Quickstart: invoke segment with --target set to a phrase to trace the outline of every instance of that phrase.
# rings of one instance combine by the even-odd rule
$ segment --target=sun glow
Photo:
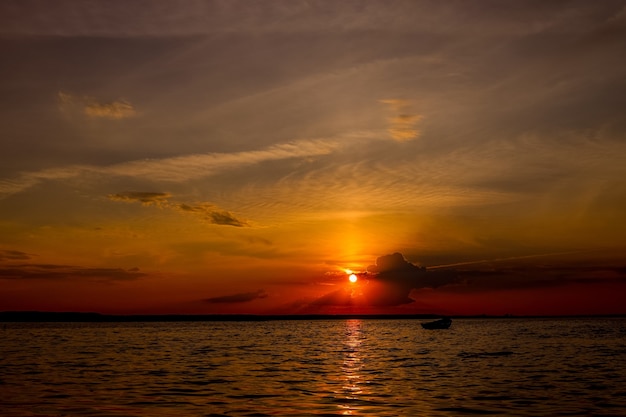
[[[351,283],[353,283],[357,282],[358,278],[354,273],[351,273],[348,278]]]

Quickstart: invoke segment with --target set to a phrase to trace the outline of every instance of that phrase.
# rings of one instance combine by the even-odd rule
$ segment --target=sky
[[[3,0],[0,9],[0,310],[87,311],[114,314],[532,314],[537,315],[626,313],[626,1],[253,1],[55,1]]]

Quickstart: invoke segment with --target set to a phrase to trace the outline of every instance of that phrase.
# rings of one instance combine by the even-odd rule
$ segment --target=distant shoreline
[[[327,314],[256,315],[250,314],[216,314],[202,315],[180,314],[157,314],[117,315],[88,312],[56,312],[34,311],[6,311],[0,313],[0,322],[83,322],[87,323],[124,322],[238,322],[251,321],[256,322],[267,321],[290,320],[308,321],[315,320],[347,320],[351,319],[372,320],[422,320],[439,318],[443,315],[431,314],[339,314],[335,315]],[[558,316],[536,315],[453,315],[452,318],[475,319],[503,319],[556,318],[625,318],[626,314],[609,314],[607,315],[562,315]]]

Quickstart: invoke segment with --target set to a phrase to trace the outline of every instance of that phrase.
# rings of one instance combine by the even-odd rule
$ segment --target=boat
[[[448,329],[453,321],[449,318],[445,317],[443,318],[435,321],[423,323],[421,323],[421,326],[425,329],[431,330],[438,329]]]

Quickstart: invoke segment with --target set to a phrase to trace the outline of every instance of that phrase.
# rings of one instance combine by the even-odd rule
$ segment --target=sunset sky
[[[626,313],[626,2],[618,1],[61,1],[3,0],[0,9],[0,310],[91,311],[105,313],[269,313],[589,314]],[[350,270],[359,277],[355,284],[348,280]]]

